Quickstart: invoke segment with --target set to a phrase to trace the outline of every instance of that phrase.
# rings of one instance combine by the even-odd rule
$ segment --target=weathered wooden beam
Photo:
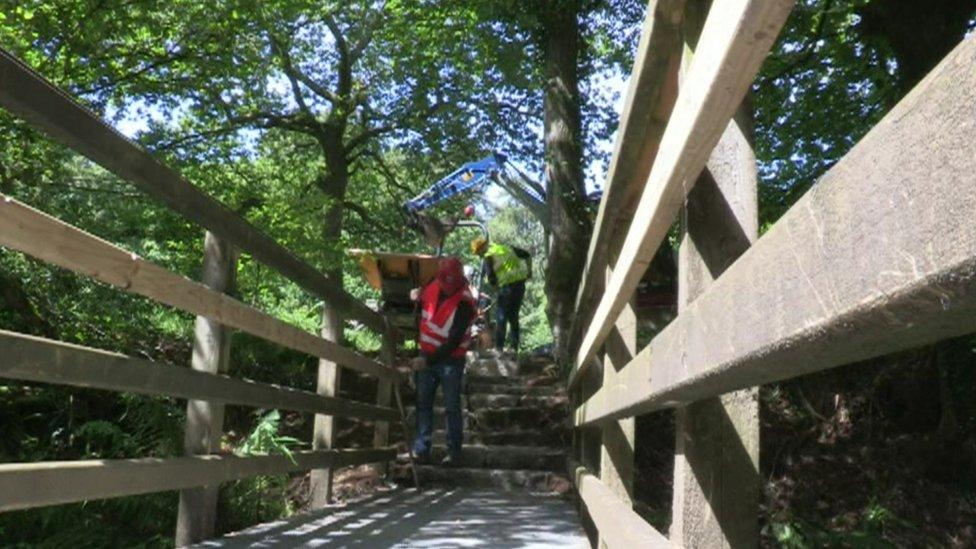
[[[228,326],[295,350],[334,361],[346,367],[384,379],[397,380],[403,376],[383,365],[333,342],[322,339],[187,278],[162,268],[135,255],[4,195],[0,195],[0,244],[48,262],[192,314],[209,318]]]
[[[292,457],[281,455],[242,457],[230,455],[217,455],[171,458],[152,458],[121,460],[95,460],[48,462],[21,464],[0,464],[0,511],[6,511],[180,489],[212,483],[218,483],[255,476],[284,474],[324,466],[346,466],[390,460],[395,456],[395,448],[381,449],[314,451],[294,452]]]
[[[674,409],[675,433],[672,518],[668,538],[680,547],[759,547],[759,508],[762,482],[759,473],[759,415],[758,388],[753,387],[696,402]],[[719,140],[682,209],[678,253],[678,313],[682,312],[758,239],[757,163],[752,146],[752,110],[747,97]],[[684,22],[685,46],[682,68],[690,65],[711,0],[688,0]]]
[[[636,211],[641,212],[630,226],[611,278],[583,338],[570,380],[572,386],[606,337],[623,307],[629,301],[661,242],[672,225],[686,196],[747,91],[794,4],[794,0],[726,0],[715,4],[706,20],[699,46],[661,141],[658,152]]]
[[[380,354],[380,361],[391,368],[395,368],[396,354],[396,342],[388,331],[382,338]],[[374,427],[373,447],[385,447],[389,443],[390,421],[376,421]],[[392,406],[393,392],[392,383],[382,380],[378,380],[376,402],[377,406],[388,407]],[[386,475],[388,471],[388,463],[380,463],[377,471],[382,475]],[[407,440],[408,445],[413,441]]]
[[[625,418],[614,422],[608,422],[600,426],[600,441],[599,480],[622,501],[631,503],[634,497],[636,424],[635,418]],[[603,386],[614,384],[619,370],[626,366],[637,352],[637,316],[631,302],[618,318],[614,328],[604,346],[604,363],[602,368]],[[602,548],[612,547],[603,532],[599,532],[598,545]],[[608,268],[606,275],[611,274]]]
[[[622,500],[596,477],[583,467],[578,467],[575,474],[576,487],[581,499],[607,546],[613,548],[629,548],[633,547],[650,548],[669,548],[674,547],[666,537],[657,531],[632,509],[632,504]]]
[[[333,489],[334,471],[331,467],[323,469],[314,469],[310,472],[309,493],[309,504],[312,509],[320,509],[333,502]],[[319,359],[317,370],[316,393],[330,398],[338,395],[341,381],[341,370],[335,362],[327,359]],[[314,417],[312,447],[316,450],[328,450],[334,447],[336,428],[336,419],[333,415],[318,414]],[[328,341],[338,341],[342,335],[342,324],[337,310],[325,307],[321,316],[321,337]]]
[[[976,102],[976,39],[968,37],[948,56],[724,274],[646,347],[620,374],[617,383],[598,392],[576,411],[580,424],[611,420],[687,403],[739,389],[786,379],[976,331],[976,233],[971,225],[976,216],[976,130],[972,109]]]
[[[58,88],[4,50],[0,48],[0,105],[57,141],[80,153],[126,181],[130,182],[183,216],[203,227],[281,273],[307,290],[346,312],[348,316],[379,332],[384,328],[382,316],[366,307],[342,289],[341,281],[332,280],[303,261],[231,210],[202,191],[70,97],[68,93]]]
[[[178,507],[177,524],[174,538],[176,547],[182,547],[214,537],[216,525],[219,485],[211,484],[181,490]],[[184,456],[219,454],[223,434],[224,404],[207,400],[187,399],[184,437]],[[190,366],[193,371],[211,374],[225,374],[229,371],[232,330],[206,317],[197,317],[195,321],[193,347]],[[231,294],[235,291],[237,274],[237,253],[234,248],[208,231],[204,237],[203,265],[201,279],[208,288],[226,294]]]
[[[399,417],[392,408],[334,398],[323,397],[310,392],[200,372],[181,367],[134,358],[119,354],[6,331],[0,331],[0,378],[13,379],[149,395],[158,395],[184,399],[202,400],[249,407],[282,409],[316,413],[325,413],[372,420],[393,420]]]
[[[616,257],[632,219],[644,184],[649,174],[663,133],[677,96],[677,78],[681,55],[681,39],[680,26],[685,0],[650,0],[646,14],[609,167],[577,297],[573,334],[577,337],[590,318],[594,302],[601,296],[605,269],[613,266],[612,257]]]

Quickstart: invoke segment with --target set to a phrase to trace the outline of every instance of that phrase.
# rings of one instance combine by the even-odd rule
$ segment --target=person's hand
[[[409,295],[411,301],[416,301],[419,299],[420,293],[420,288],[414,288],[410,290]]]

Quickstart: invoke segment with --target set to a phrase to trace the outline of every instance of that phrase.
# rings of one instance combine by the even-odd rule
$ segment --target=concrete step
[[[571,441],[571,430],[567,427],[565,428],[540,430],[536,429],[515,429],[491,431],[487,432],[467,429],[464,433],[464,443],[473,445],[536,446],[552,447],[569,445]],[[446,443],[446,431],[441,428],[432,432],[432,441],[435,445]]]
[[[534,407],[544,409],[568,406],[568,398],[565,394],[549,395],[492,394],[472,394],[463,398],[466,402],[466,408],[470,410],[518,407]]]
[[[566,467],[566,450],[561,447],[464,445],[462,449],[462,466],[468,468],[507,469],[517,469],[547,471],[564,471]],[[432,448],[431,459],[433,464],[438,464],[447,454],[446,445],[436,445]]]
[[[481,385],[493,385],[527,387],[550,386],[557,386],[562,387],[561,380],[555,377],[545,376],[520,376],[512,377],[489,375],[479,375],[472,373],[467,373],[465,377],[466,382]]]
[[[503,490],[527,490],[539,492],[566,493],[571,489],[571,483],[563,475],[547,471],[508,469],[489,469],[462,467],[452,468],[430,465],[418,466],[418,472],[422,486],[444,486],[478,488],[493,488]],[[402,482],[411,482],[409,467],[401,466],[394,469],[394,478]]]
[[[516,429],[532,430],[544,426],[555,426],[568,428],[568,409],[565,405],[548,408],[530,407],[487,408],[471,410],[462,410],[462,420],[465,430],[471,432],[489,432]],[[443,429],[446,425],[446,419],[443,407],[434,407],[433,429]],[[413,426],[415,419],[415,412],[414,408],[407,408],[407,420]]]
[[[537,396],[555,396],[566,395],[565,390],[562,386],[548,385],[517,385],[501,383],[491,383],[474,380],[469,380],[466,384],[464,391],[467,395],[492,394],[524,395]]]
[[[549,408],[568,405],[568,398],[565,394],[539,395],[530,395],[507,393],[477,393],[473,394],[461,394],[461,405],[463,409],[474,410],[488,408],[505,408],[519,406],[532,406],[542,408]],[[443,392],[438,390],[435,397],[435,406],[443,406],[444,400]],[[415,400],[411,398],[411,403]]]

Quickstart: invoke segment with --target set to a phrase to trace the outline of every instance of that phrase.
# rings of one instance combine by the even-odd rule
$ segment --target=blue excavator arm
[[[480,188],[490,183],[497,183],[509,192],[519,201],[527,206],[544,226],[548,228],[548,219],[545,201],[545,190],[508,162],[506,155],[496,152],[479,160],[467,163],[435,183],[422,193],[404,204],[404,209],[410,214],[417,214],[437,204],[460,194]]]

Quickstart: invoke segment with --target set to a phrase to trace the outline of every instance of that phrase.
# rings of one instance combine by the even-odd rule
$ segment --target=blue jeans
[[[414,445],[414,454],[422,456],[430,453],[433,419],[433,407],[436,391],[440,383],[443,387],[447,432],[447,444],[449,455],[456,457],[460,456],[463,434],[463,427],[461,411],[461,389],[464,366],[456,364],[443,363],[429,366],[414,374],[417,391],[416,435]]]
[[[497,297],[495,313],[495,347],[499,350],[503,349],[505,342],[507,325],[511,327],[512,350],[519,351],[520,335],[519,314],[525,292],[525,282],[521,281],[500,288]]]

